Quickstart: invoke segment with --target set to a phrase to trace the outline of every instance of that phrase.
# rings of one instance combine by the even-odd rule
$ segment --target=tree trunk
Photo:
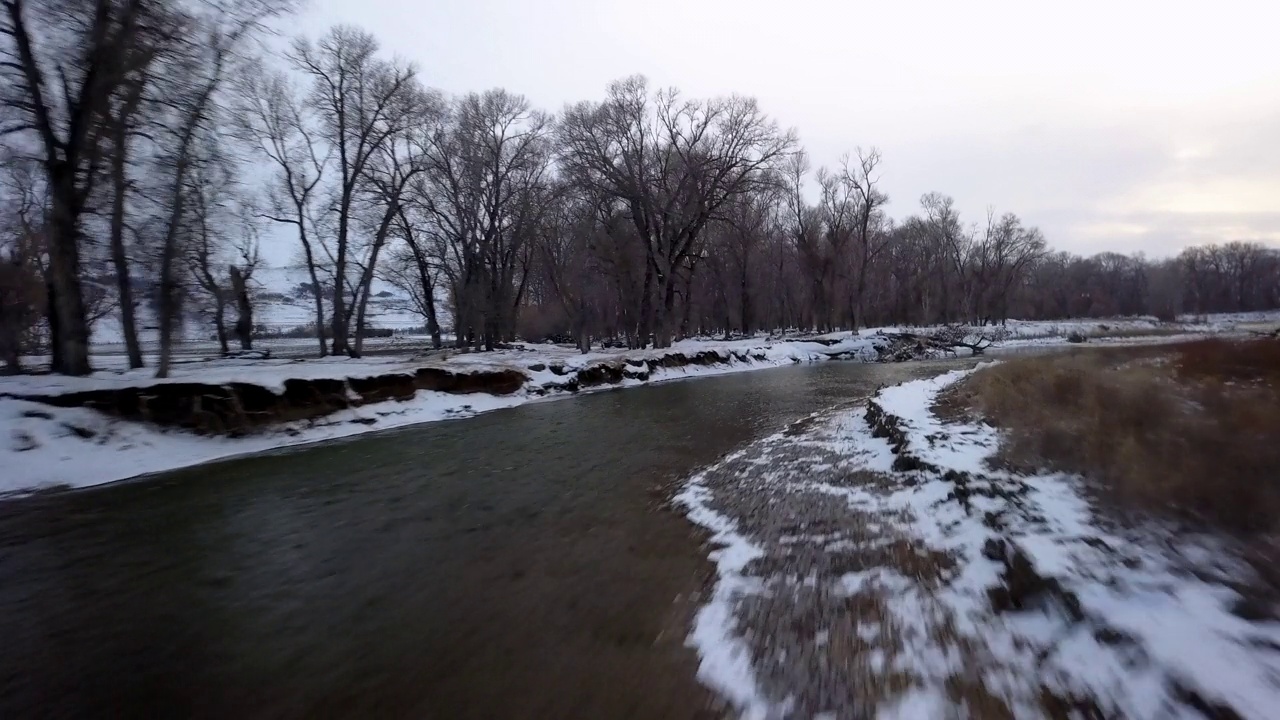
[[[176,260],[180,231],[179,226],[183,216],[185,195],[183,188],[189,160],[188,151],[195,130],[193,121],[179,147],[175,160],[175,169],[173,185],[170,196],[171,206],[161,254],[160,285],[160,295],[158,304],[160,335],[159,357],[156,378],[168,378],[170,368],[174,325],[178,322],[181,304],[178,294],[179,288],[174,268]]]
[[[432,340],[432,347],[439,350],[442,346],[442,336],[434,300],[434,287],[428,285],[424,291],[428,293],[425,300],[428,314],[428,331]]]
[[[56,307],[56,289],[46,272],[45,282],[46,298],[45,308],[47,321],[49,326],[49,339],[51,358],[51,369],[56,373],[61,366],[62,349],[58,342],[60,324],[58,320],[59,316]]]
[[[500,341],[501,325],[502,302],[499,287],[500,281],[496,269],[491,273],[485,292],[485,308],[483,320],[485,351],[491,351],[495,350],[495,343]]]
[[[582,354],[589,354],[591,345],[590,338],[588,308],[585,292],[581,288],[580,284],[579,296],[577,304],[577,311],[575,319],[575,323],[577,327],[577,335],[578,347]]]
[[[19,281],[17,272],[13,275],[14,281],[11,285],[0,284],[0,357],[4,362],[4,368],[0,370],[0,375],[7,374],[17,375],[22,371],[20,359],[23,332],[28,306],[28,298],[23,285]],[[21,266],[15,261],[12,267],[17,271]]]
[[[332,341],[331,352],[335,355],[349,353],[347,317],[345,306],[345,294],[348,228],[349,224],[348,214],[351,202],[350,191],[344,187],[340,209],[334,277],[332,321]]]
[[[162,253],[158,308],[159,322],[159,357],[156,378],[168,378],[172,353],[173,330],[176,323],[180,305],[177,295],[177,285],[173,271],[174,240],[167,242]]]
[[[198,200],[200,207],[198,254],[192,272],[197,273],[197,280],[210,295],[214,303],[214,322],[217,340],[220,347],[220,353],[224,356],[229,355],[229,342],[225,324],[226,294],[214,276],[209,263],[210,258],[209,233],[204,213],[203,200]]]
[[[112,158],[112,173],[113,193],[110,226],[110,244],[112,261],[116,271],[116,280],[121,316],[121,322],[130,369],[142,368],[144,364],[137,333],[135,307],[132,292],[129,264],[124,241],[126,200],[128,183],[126,174],[128,127],[125,121],[119,120],[116,129],[115,148]]]
[[[429,264],[424,254],[421,250],[412,231],[412,227],[401,210],[399,214],[406,240],[413,254],[422,290],[424,308],[427,318],[427,328],[432,340],[432,347],[439,350],[442,345],[441,333],[434,300],[434,282],[432,281]]]
[[[387,210],[377,232],[370,252],[370,256],[357,287],[358,301],[356,314],[355,343],[351,351],[351,357],[357,357],[361,355],[364,336],[367,306],[371,295],[371,288],[378,256],[385,242],[391,223],[395,216],[396,210]]]
[[[680,328],[680,337],[687,337],[689,333],[693,303],[692,299],[693,269],[690,269],[689,276],[684,285],[684,291],[683,295],[684,303]],[[672,302],[674,302],[674,293],[672,293]]]
[[[310,276],[316,316],[315,324],[317,333],[320,357],[325,357],[328,352],[326,340],[323,301],[323,292],[318,277],[310,243],[305,237],[305,231],[299,226],[308,271]]]
[[[652,294],[654,275],[652,261],[647,261],[643,285],[639,314],[638,336],[635,344],[638,349],[648,347],[654,326]]]
[[[455,340],[454,344],[457,349],[467,348],[467,339],[466,330],[469,317],[467,310],[465,295],[468,291],[467,286],[468,280],[453,281],[453,300]]]
[[[430,278],[430,270],[426,261],[415,245],[413,249],[422,289],[424,303],[427,316],[427,328],[432,340],[432,348],[439,349],[442,345],[441,333],[434,301],[434,286]]]
[[[232,266],[230,270],[230,280],[234,297],[236,302],[238,318],[234,330],[242,350],[252,350],[252,332],[253,328],[251,303],[244,276],[238,267]]]
[[[230,350],[228,334],[225,325],[225,303],[220,294],[215,300],[214,321],[221,354],[225,356],[229,354]]]
[[[366,311],[369,298],[371,294],[371,284],[362,283],[358,288],[358,296],[356,316],[354,345],[350,348],[349,355],[354,358],[360,357],[362,353],[362,348],[365,331]]]
[[[53,372],[69,375],[87,375],[92,371],[89,353],[89,331],[80,281],[79,220],[74,200],[75,190],[70,170],[60,165],[51,169],[51,194],[48,281],[52,291],[49,306],[50,312],[51,342],[54,347]]]
[[[658,278],[658,284],[657,293],[662,300],[654,305],[656,309],[654,321],[654,349],[668,348],[671,346],[671,336],[670,319],[674,312],[675,286],[669,273]]]

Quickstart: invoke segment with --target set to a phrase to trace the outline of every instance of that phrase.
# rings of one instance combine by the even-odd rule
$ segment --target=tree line
[[[102,317],[118,317],[131,367],[144,366],[141,317],[154,318],[160,377],[170,370],[174,341],[185,322],[209,323],[224,350],[252,345],[254,281],[263,236],[287,243],[305,271],[318,353],[359,356],[375,322],[370,303],[375,280],[393,283],[412,299],[433,344],[486,349],[521,338],[663,347],[680,337],[793,329],[836,330],[883,324],[995,323],[1009,319],[1254,310],[1280,307],[1280,255],[1262,245],[1239,243],[1193,248],[1168,261],[1106,253],[1088,258],[1050,251],[1042,234],[1013,214],[992,212],[974,222],[961,217],[951,197],[931,192],[906,219],[887,215],[880,152],[861,149],[816,170],[793,130],[783,128],[750,97],[691,98],[634,76],[610,84],[601,100],[573,103],[554,115],[503,89],[449,96],[429,88],[413,65],[383,53],[373,35],[348,25],[271,50],[273,26],[295,9],[284,0],[2,0],[3,203],[0,224],[0,351],[12,369],[33,345],[46,344],[56,373],[88,373],[90,328]]]

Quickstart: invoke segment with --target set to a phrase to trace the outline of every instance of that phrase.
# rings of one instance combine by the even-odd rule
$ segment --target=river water
[[[667,501],[680,480],[734,448],[817,410],[863,398],[879,386],[956,367],[953,362],[876,365],[830,362],[590,394],[284,452],[218,463],[97,489],[40,496],[0,503],[0,717],[678,718],[718,716],[714,702],[695,680],[697,660],[683,640],[711,571],[698,533]]]

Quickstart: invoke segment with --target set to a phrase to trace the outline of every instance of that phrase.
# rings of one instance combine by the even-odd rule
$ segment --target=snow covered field
[[[1116,528],[1096,514],[1078,478],[1056,474],[1026,477],[987,467],[1000,439],[990,426],[942,422],[930,409],[939,392],[971,370],[883,389],[864,407],[834,412],[755,443],[693,478],[677,499],[711,535],[719,579],[689,638],[701,657],[700,678],[749,717],[867,717],[912,719],[968,716],[1059,717],[1068,709],[1079,716],[1151,719],[1219,717],[1272,718],[1280,702],[1280,627],[1233,613],[1250,573],[1219,538],[1170,533],[1159,527]]]

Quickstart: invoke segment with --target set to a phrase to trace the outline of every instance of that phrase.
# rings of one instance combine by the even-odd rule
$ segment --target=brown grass
[[[1016,467],[1060,470],[1083,474],[1123,507],[1207,524],[1237,533],[1272,533],[1280,529],[1280,340],[1241,341],[1209,340],[1154,348],[1088,352],[1012,360],[974,374],[939,402],[952,415],[976,413],[1008,432],[1002,459]]]

